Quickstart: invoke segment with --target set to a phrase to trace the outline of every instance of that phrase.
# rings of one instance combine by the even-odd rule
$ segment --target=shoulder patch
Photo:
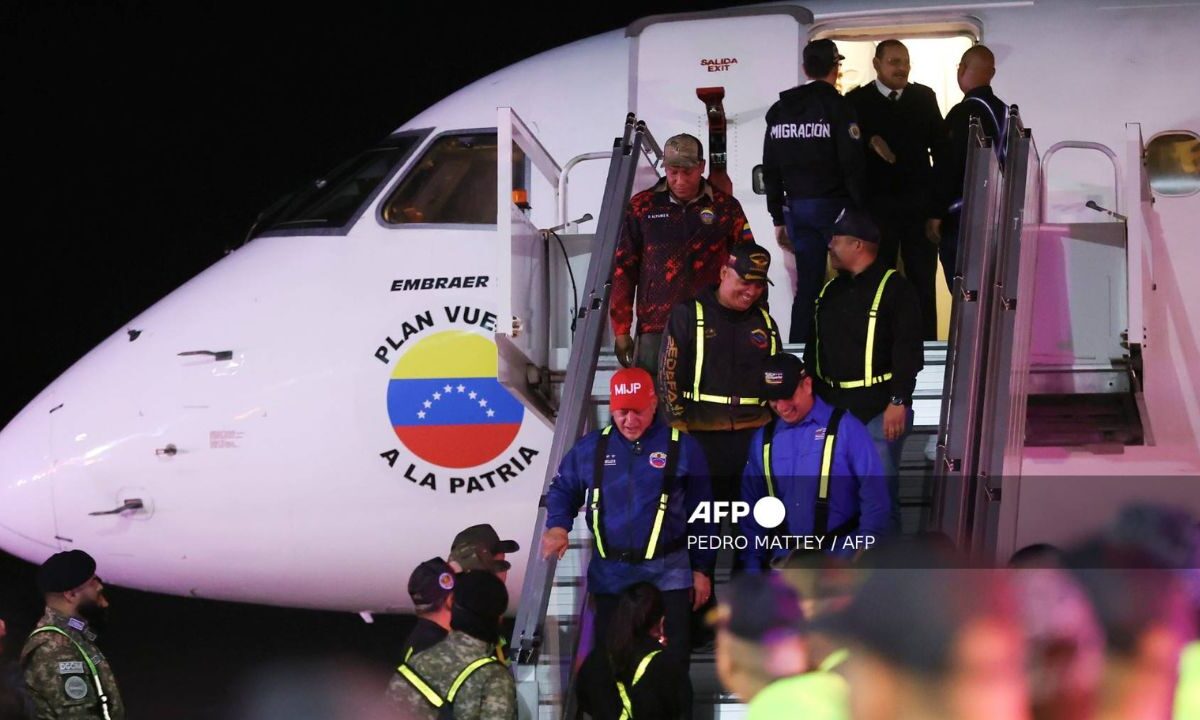
[[[850,136],[855,140],[859,140],[861,136],[861,132],[857,123],[849,123],[848,129]]]
[[[86,680],[80,676],[76,675],[67,678],[64,683],[64,691],[68,698],[75,700],[80,700],[86,697],[88,693],[88,686]]]
[[[84,663],[81,661],[66,661],[58,663],[58,674],[82,674],[85,672],[84,667]]]

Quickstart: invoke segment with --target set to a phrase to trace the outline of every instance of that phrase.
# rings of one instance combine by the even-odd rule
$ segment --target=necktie
[[[898,98],[898,94],[896,90],[891,90],[888,96],[889,101],[895,102]]]

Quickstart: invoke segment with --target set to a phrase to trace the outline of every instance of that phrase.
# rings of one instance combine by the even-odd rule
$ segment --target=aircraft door
[[[764,197],[752,192],[752,168],[761,163],[766,111],[778,98],[779,93],[802,82],[800,58],[813,14],[799,6],[775,6],[746,8],[647,18],[634,23],[625,31],[632,39],[629,95],[630,109],[653,130],[660,143],[676,133],[689,133],[702,140],[711,167],[706,106],[696,95],[699,88],[722,87],[726,126],[727,170],[735,197],[741,202],[759,242],[773,248],[772,225]],[[791,287],[783,263],[776,263],[770,274],[779,287]],[[787,324],[786,312],[775,319]]]
[[[543,389],[549,385],[543,380],[548,372],[550,345],[549,284],[547,244],[543,234],[530,219],[529,212],[533,186],[557,193],[561,169],[523,121],[510,107],[500,107],[497,112],[497,229],[499,236],[496,261],[497,275],[495,306],[500,320],[495,334],[498,353],[498,380],[551,429],[554,423],[551,410]],[[536,174],[529,171],[525,163],[537,170]]]

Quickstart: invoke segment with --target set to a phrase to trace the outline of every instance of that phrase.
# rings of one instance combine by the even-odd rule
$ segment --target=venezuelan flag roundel
[[[524,417],[524,408],[497,380],[497,350],[493,341],[472,331],[448,330],[421,338],[396,361],[389,384],[387,401],[390,419],[398,438],[413,453],[427,462],[450,468],[476,467],[493,460],[505,451],[517,435]]]

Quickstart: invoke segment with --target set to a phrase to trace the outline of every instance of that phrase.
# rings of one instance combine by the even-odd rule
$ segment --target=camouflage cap
[[[501,540],[493,527],[489,524],[479,524],[464,529],[453,540],[449,560],[457,563],[462,570],[480,569],[495,572],[501,572],[509,569],[512,565],[506,560],[494,558],[495,554],[516,552],[521,548],[515,540]]]
[[[664,146],[664,166],[673,167],[693,168],[703,161],[703,152],[700,140],[689,134],[678,134],[668,139]]]

